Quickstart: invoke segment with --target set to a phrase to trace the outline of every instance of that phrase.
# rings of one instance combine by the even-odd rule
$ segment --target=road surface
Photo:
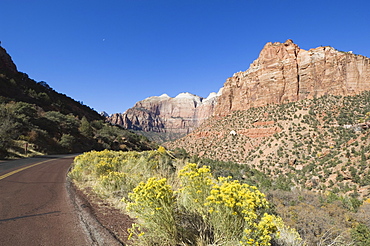
[[[63,158],[55,157],[34,158],[16,161],[0,163],[0,245],[25,245],[29,246],[36,245],[90,245],[92,244],[75,210],[75,206],[72,203],[66,188],[66,175],[70,166],[73,161],[73,156],[67,156]]]

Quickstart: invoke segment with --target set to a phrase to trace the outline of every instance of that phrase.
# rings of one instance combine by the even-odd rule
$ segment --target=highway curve
[[[45,157],[36,162],[16,167],[5,171],[0,169],[0,245],[90,245],[94,244],[88,235],[87,230],[82,223],[66,188],[66,175],[74,157],[68,156],[64,158],[55,158]],[[0,166],[5,165],[5,163],[1,163]]]

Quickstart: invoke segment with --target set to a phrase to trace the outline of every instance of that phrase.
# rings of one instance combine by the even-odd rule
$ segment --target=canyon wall
[[[334,95],[353,95],[366,90],[370,90],[370,59],[360,55],[355,55],[350,52],[342,52],[328,46],[311,49],[307,51],[300,48],[289,39],[284,43],[267,43],[256,60],[252,63],[247,71],[235,73],[233,77],[227,79],[224,85],[222,94],[218,99],[215,115],[222,116],[229,115],[232,111],[243,110],[253,107],[264,106],[271,103],[278,104],[295,101],[307,98],[309,99],[322,96],[327,94]]]
[[[279,104],[318,97],[325,95],[354,95],[366,90],[370,90],[370,59],[360,55],[356,55],[351,52],[342,52],[328,46],[306,50],[300,49],[291,39],[283,43],[266,43],[259,56],[250,66],[248,70],[236,73],[226,81],[218,94],[213,93],[206,99],[187,93],[182,93],[174,98],[164,95],[157,97],[151,97],[139,102],[123,114],[114,114],[108,118],[112,123],[121,125],[127,128],[144,132],[169,133],[176,133],[176,138],[189,133],[211,116],[222,117],[238,110],[245,110],[252,107],[258,107],[270,104]]]
[[[173,98],[165,94],[158,96],[150,97],[144,100],[137,102],[134,107],[121,114],[117,113],[110,116],[108,120],[114,124],[117,124],[129,129],[147,132],[166,133],[173,133],[178,134],[175,136],[182,136],[188,134],[212,115],[216,103],[217,93],[211,93],[206,99],[189,93],[182,93]]]

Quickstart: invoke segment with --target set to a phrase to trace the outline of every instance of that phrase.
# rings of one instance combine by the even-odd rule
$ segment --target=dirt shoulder
[[[98,245],[126,245],[128,240],[128,234],[127,229],[131,227],[135,220],[123,213],[100,198],[88,189],[83,191],[78,188],[69,180],[68,181],[67,188],[70,190],[71,198],[74,202],[80,216],[81,221],[85,224],[86,229],[97,246]]]

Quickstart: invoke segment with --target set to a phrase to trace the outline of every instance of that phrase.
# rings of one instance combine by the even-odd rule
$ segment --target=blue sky
[[[350,51],[370,57],[370,2],[365,0],[357,1],[348,1],[248,0],[85,0],[1,0],[0,29],[0,38],[2,45],[12,57],[19,70],[26,73],[36,81],[45,81],[54,89],[84,103],[100,112],[104,110],[110,113],[123,112],[140,100],[165,93],[173,97],[182,92],[189,92],[206,98],[210,92],[217,92],[234,72],[245,71],[258,56],[260,51],[267,42],[283,42],[290,38],[303,49],[315,48],[321,45],[329,45],[343,51]]]

